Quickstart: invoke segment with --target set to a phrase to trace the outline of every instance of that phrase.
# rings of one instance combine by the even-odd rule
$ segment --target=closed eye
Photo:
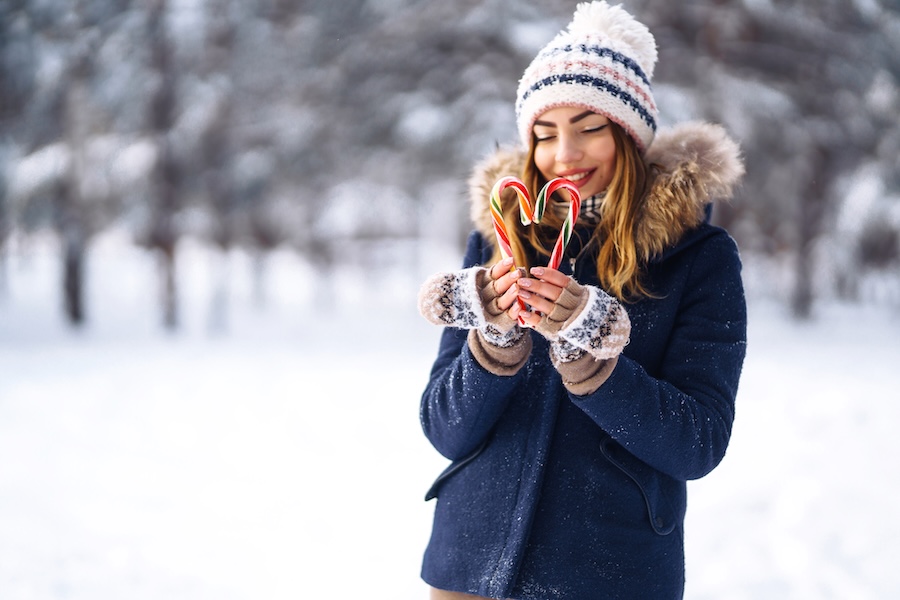
[[[590,127],[583,130],[584,133],[592,133],[599,132],[607,128],[608,124],[598,126],[594,127]]]

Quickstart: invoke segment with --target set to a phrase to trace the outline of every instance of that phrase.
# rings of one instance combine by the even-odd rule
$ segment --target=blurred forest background
[[[9,257],[28,251],[29,240],[50,233],[59,244],[60,305],[73,326],[92,317],[83,292],[92,241],[116,227],[159,260],[160,323],[169,328],[179,327],[179,247],[189,238],[226,253],[239,249],[253,256],[263,285],[266,259],[274,249],[291,249],[323,276],[347,262],[370,270],[415,268],[424,243],[437,239],[460,248],[469,228],[464,183],[472,163],[496,146],[515,140],[513,105],[517,80],[538,49],[569,21],[576,3],[549,0],[0,0],[0,301],[16,284]],[[651,28],[661,49],[654,87],[664,126],[692,118],[722,122],[744,147],[748,175],[735,200],[713,216],[737,238],[747,267],[749,291],[774,296],[800,318],[810,317],[819,298],[888,302],[900,309],[900,11],[897,0],[698,0],[689,2],[626,0],[623,5]]]

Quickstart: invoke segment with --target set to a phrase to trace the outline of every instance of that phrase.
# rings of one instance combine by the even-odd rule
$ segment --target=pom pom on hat
[[[580,106],[604,115],[624,128],[644,152],[652,141],[657,127],[658,114],[650,84],[658,56],[654,37],[644,25],[619,6],[611,6],[603,0],[579,4],[567,29],[561,32],[539,53],[526,70],[519,83],[516,114],[521,141],[527,146],[531,138],[534,121],[544,112],[552,108],[568,105]]]
[[[568,32],[575,36],[588,36],[592,34],[602,34],[611,40],[617,41],[621,46],[642,68],[648,79],[652,79],[658,55],[654,37],[645,25],[636,20],[619,5],[611,6],[604,2],[580,3],[576,8],[572,22],[568,26]]]

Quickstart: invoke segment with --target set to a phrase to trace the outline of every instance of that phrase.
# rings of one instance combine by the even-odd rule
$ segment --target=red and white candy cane
[[[559,190],[566,190],[569,194],[569,211],[563,223],[548,264],[549,268],[558,269],[565,249],[570,239],[580,211],[581,199],[577,187],[567,179],[556,178],[548,182],[540,192],[536,202],[532,203],[528,190],[524,183],[516,177],[507,176],[497,181],[491,191],[490,200],[491,215],[498,246],[503,258],[513,257],[509,235],[502,213],[501,194],[508,187],[512,187],[516,192],[519,200],[520,220],[523,225],[540,222],[552,194]],[[527,310],[525,303],[518,299],[521,309]],[[510,270],[516,268],[515,263]]]
[[[580,210],[581,201],[580,194],[576,186],[566,179],[556,178],[547,183],[540,192],[537,201],[537,205],[546,205],[553,193],[561,189],[566,190],[569,194],[569,211],[563,223],[558,237],[553,249],[548,266],[553,269],[558,269],[562,259],[564,251],[572,235]]]
[[[501,194],[509,186],[516,191],[519,201],[520,219],[524,226],[534,221],[534,207],[529,193],[524,183],[517,178],[509,176],[502,178],[496,182],[492,189],[490,197],[490,205],[492,221],[499,249],[503,258],[513,257],[508,230],[503,219],[501,200]],[[520,307],[523,311],[527,311],[527,306],[521,298],[517,298]],[[513,264],[510,271],[515,270],[517,265]],[[524,322],[520,316],[519,320],[520,324]]]
[[[515,177],[508,176],[502,178],[496,182],[492,189],[490,197],[490,206],[493,225],[499,248],[503,258],[508,258],[513,256],[508,232],[503,217],[501,201],[501,194],[506,188],[511,187],[516,191],[519,201],[520,219],[524,226],[533,222],[534,210],[530,196],[526,186],[522,181]]]

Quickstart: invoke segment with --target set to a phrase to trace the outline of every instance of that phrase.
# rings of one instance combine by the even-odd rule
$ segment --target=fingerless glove
[[[619,301],[598,287],[580,285],[574,280],[570,280],[551,312],[543,317],[535,329],[550,340],[550,353],[552,362],[560,373],[568,390],[577,395],[584,395],[595,391],[611,375],[620,354],[629,341],[631,325],[626,312]]]
[[[420,314],[427,320],[435,324],[469,330],[468,341],[469,347],[478,362],[487,370],[498,375],[511,375],[517,372],[526,361],[532,346],[528,331],[523,329],[500,308],[489,270],[483,267],[473,267],[459,271],[439,273],[429,278],[422,286],[418,295],[418,306]]]

